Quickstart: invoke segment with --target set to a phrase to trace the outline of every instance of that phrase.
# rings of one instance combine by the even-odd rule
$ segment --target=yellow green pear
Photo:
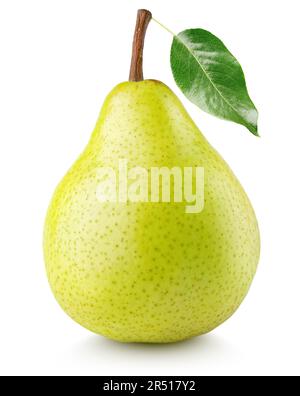
[[[254,212],[244,190],[226,163],[206,140],[173,92],[161,82],[132,77],[132,81],[122,83],[115,87],[106,99],[88,145],[56,189],[47,214],[44,235],[44,253],[48,278],[55,297],[66,313],[77,322],[91,331],[122,342],[138,342],[161,343],[174,342],[209,332],[226,320],[235,312],[247,294],[257,268],[260,246],[258,226]],[[204,169],[202,210],[186,210],[192,205],[186,201],[152,202],[154,185],[147,184],[146,199],[133,202],[128,199],[120,200],[120,163],[138,171],[135,180],[128,180],[128,190],[141,198],[141,189],[146,186],[139,176],[147,174],[150,180],[151,169],[193,169],[191,180],[196,185],[196,169]],[[98,189],[103,181],[103,168],[116,175],[116,192],[110,190],[113,200],[102,200]],[[171,196],[175,190],[175,180],[171,178]],[[161,176],[159,193],[166,187]]]

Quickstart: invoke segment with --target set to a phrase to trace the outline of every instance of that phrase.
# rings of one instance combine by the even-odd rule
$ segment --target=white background
[[[223,0],[198,1],[74,0],[6,0],[0,0],[0,7],[0,233],[0,374],[19,375],[294,375],[300,375],[300,319],[299,314],[300,292],[300,259],[299,170],[300,166],[299,87],[299,1]],[[162,80],[175,91],[208,139],[228,162],[249,194],[259,220],[262,238],[262,253],[259,270],[247,299],[233,318],[209,335],[178,344],[164,345],[129,345],[116,343],[90,333],[71,321],[58,306],[49,289],[44,269],[42,249],[42,235],[45,213],[55,186],[87,143],[105,96],[118,83],[127,79],[129,67],[132,36],[137,8],[151,9],[154,16],[175,32],[194,27],[203,27],[219,36],[240,61],[244,69],[250,93],[260,112],[259,128],[261,139],[255,138],[243,127],[216,119],[204,113],[186,100],[176,87],[169,66],[169,53],[172,37],[152,21],[148,31],[145,52],[145,77]]]

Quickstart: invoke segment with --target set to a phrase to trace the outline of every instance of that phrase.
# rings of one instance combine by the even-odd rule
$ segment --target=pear
[[[160,343],[173,342],[210,332],[233,314],[246,296],[256,271],[260,252],[259,232],[256,218],[248,197],[227,164],[211,146],[194,123],[175,94],[163,83],[153,80],[143,80],[133,70],[131,80],[117,85],[106,98],[90,140],[86,148],[57,187],[47,213],[44,235],[44,253],[48,278],[55,297],[66,313],[77,322],[91,331],[122,342],[143,342]],[[128,169],[143,169],[150,178],[152,168],[204,169],[204,205],[199,212],[187,213],[185,201],[151,202],[153,187],[151,183],[143,200],[139,197],[136,202],[118,199],[121,186],[116,183],[117,190],[113,200],[101,200],[98,193],[102,180],[101,169],[109,169],[120,177],[120,161],[125,161]],[[142,181],[136,191],[136,196],[141,189]],[[161,177],[159,189],[164,189]],[[193,183],[196,177],[194,172],[192,178]],[[174,181],[171,186],[174,192]]]

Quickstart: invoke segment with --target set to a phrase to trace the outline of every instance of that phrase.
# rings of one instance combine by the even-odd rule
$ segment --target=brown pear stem
[[[144,42],[147,29],[149,23],[152,18],[152,15],[150,11],[144,9],[140,9],[137,14],[137,18],[132,47],[132,54],[129,81],[135,81],[135,82],[143,80],[143,54]]]

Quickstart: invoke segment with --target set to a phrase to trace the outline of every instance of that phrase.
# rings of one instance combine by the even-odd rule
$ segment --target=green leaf
[[[253,134],[258,136],[257,127],[258,112],[250,98],[247,89],[244,74],[240,65],[236,59],[219,39],[208,31],[201,29],[190,29],[182,32],[174,37],[171,50],[171,66],[174,78],[179,87],[189,100],[208,113],[223,119],[229,120],[243,125],[249,129]]]

